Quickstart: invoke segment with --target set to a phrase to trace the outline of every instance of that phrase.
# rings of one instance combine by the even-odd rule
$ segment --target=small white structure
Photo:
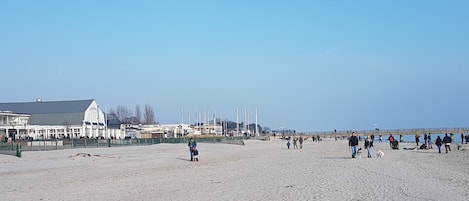
[[[143,138],[179,138],[188,135],[192,135],[194,132],[192,127],[188,124],[157,124],[155,125],[143,125],[139,128],[141,129],[140,133],[140,137]]]

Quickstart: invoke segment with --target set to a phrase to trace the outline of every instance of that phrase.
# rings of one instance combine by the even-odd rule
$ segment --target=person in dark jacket
[[[417,147],[419,147],[420,135],[418,134],[415,135],[415,140]]]
[[[352,132],[352,134],[349,139],[349,146],[351,149],[352,154],[352,158],[356,158],[355,157],[357,153],[358,139],[354,132]]]
[[[445,134],[445,137],[443,139],[443,143],[444,141],[446,153],[448,153],[448,149],[450,153],[451,151],[450,145],[451,143],[451,138],[447,135],[449,134]]]
[[[437,138],[435,142],[435,144],[436,144],[438,148],[438,152],[441,153],[442,140],[439,135],[438,137],[437,135]]]
[[[192,162],[194,159],[194,149],[197,145],[196,141],[192,138],[191,137],[188,143],[188,145],[190,152],[190,158]]]
[[[368,157],[369,158],[371,158],[371,153],[372,141],[370,136],[367,136],[369,137],[365,140],[364,145],[365,149],[367,149]]]

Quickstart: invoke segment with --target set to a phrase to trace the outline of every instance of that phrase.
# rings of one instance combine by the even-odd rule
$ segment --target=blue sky
[[[32,101],[41,97],[44,101],[59,100],[96,99],[100,105],[109,109],[121,105],[134,109],[136,105],[149,104],[154,107],[158,121],[162,123],[176,123],[181,121],[181,110],[191,110],[193,122],[196,110],[223,113],[223,118],[235,121],[236,107],[242,113],[246,107],[251,113],[251,122],[254,122],[254,111],[258,108],[260,125],[275,129],[283,127],[300,131],[313,131],[371,129],[377,124],[382,128],[469,127],[469,25],[469,1],[244,1],[0,1],[0,67],[3,86],[0,102],[13,102]]]

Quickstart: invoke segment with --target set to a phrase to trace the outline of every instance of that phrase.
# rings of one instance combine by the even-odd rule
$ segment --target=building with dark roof
[[[120,133],[113,130],[109,132],[107,126],[107,122],[105,114],[94,99],[86,100],[58,101],[43,101],[39,100],[34,102],[0,103],[0,135],[19,138],[23,137],[42,138],[61,138],[98,137],[102,138],[117,137],[123,137]],[[20,115],[22,120],[19,119]]]

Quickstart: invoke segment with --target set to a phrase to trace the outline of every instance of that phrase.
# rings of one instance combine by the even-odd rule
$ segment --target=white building
[[[0,112],[0,135],[8,137],[22,138],[31,137],[34,139],[69,138],[78,138],[83,137],[98,138],[124,138],[125,132],[120,128],[108,128],[105,114],[94,99],[90,100],[58,101],[43,101],[39,100],[35,102],[5,103],[0,103],[0,111],[9,111],[7,112]]]
[[[155,125],[144,125],[140,126],[140,130],[141,129],[139,138],[180,138],[180,137],[193,134],[193,128],[191,128],[189,124],[159,124]]]

